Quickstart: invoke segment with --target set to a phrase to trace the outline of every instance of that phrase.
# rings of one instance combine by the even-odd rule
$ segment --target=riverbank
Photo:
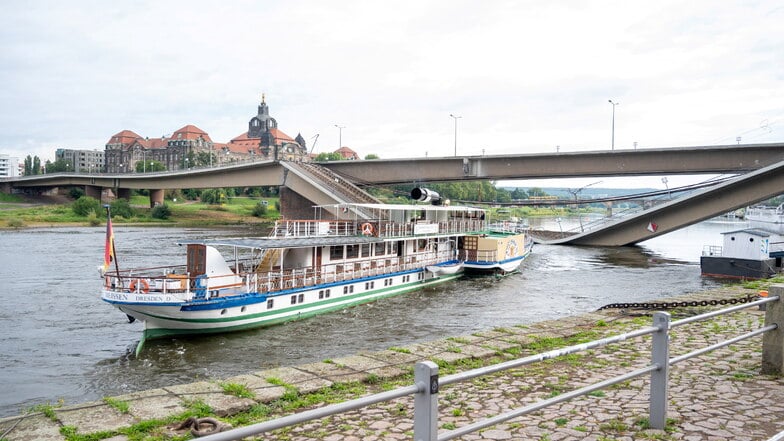
[[[650,326],[651,320],[646,311],[607,310],[527,325],[492,329],[472,334],[295,366],[264,370],[228,378],[177,385],[75,405],[41,405],[28,415],[0,420],[0,435],[8,431],[5,440],[166,439],[183,435],[173,427],[189,416],[214,416],[237,427],[337,401],[411,384],[411,370],[416,360],[436,360],[442,375]],[[671,369],[669,423],[666,431],[647,430],[647,378],[634,380],[462,438],[467,439],[605,440],[614,439],[660,439],[683,440],[721,439],[748,440],[766,439],[784,429],[784,423],[769,416],[783,412],[784,378],[760,375],[761,338],[754,338],[681,363]],[[643,366],[650,362],[649,341],[634,339],[581,355],[568,356],[441,389],[439,421],[442,429],[459,427],[476,420]],[[397,400],[276,432],[266,439],[313,440],[358,440],[411,439],[414,399]],[[764,312],[751,308],[695,324],[671,334],[672,357],[761,326]],[[760,284],[749,288],[725,287],[665,300],[671,301],[742,298],[757,294]],[[680,307],[670,311],[676,319],[718,307]]]

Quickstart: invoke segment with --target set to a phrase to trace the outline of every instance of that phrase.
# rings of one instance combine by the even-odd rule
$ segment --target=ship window
[[[327,289],[325,292],[325,298],[329,298],[330,296],[330,289]]]
[[[384,255],[385,253],[386,244],[384,242],[380,242],[375,244],[375,255],[378,256]]]
[[[731,237],[730,239],[731,241],[735,241],[735,237]]]
[[[347,245],[346,248],[346,258],[348,259],[353,258],[357,258],[359,255],[359,246],[357,245]]]
[[[292,295],[291,298],[291,303],[292,305],[297,303],[297,297],[296,295]]]
[[[344,286],[343,289],[343,294],[347,294],[348,292],[348,286]]]
[[[324,297],[324,290],[320,290],[319,293],[319,299],[323,299]]]
[[[340,245],[342,246],[331,246],[330,249],[330,259],[332,260],[343,259],[344,253],[344,246]]]
[[[754,242],[754,238],[749,238],[749,242]]]
[[[224,315],[228,312],[227,311],[226,309],[222,309],[220,314],[223,315]]]
[[[242,307],[241,308],[241,312],[245,312],[246,311],[246,307],[244,306]]]
[[[363,244],[361,253],[362,257],[368,257],[371,255],[370,248],[370,244]]]
[[[299,294],[298,297],[298,302],[301,303],[304,301],[304,294]]]

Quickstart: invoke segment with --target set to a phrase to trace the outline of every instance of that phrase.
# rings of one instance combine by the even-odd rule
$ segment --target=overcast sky
[[[317,152],[336,150],[341,125],[343,143],[364,156],[373,152],[381,157],[452,156],[455,148],[455,120],[449,114],[457,115],[457,154],[462,155],[526,153],[610,149],[613,99],[615,103],[615,149],[705,145],[747,143],[784,142],[784,5],[775,1],[425,1],[98,1],[0,1],[0,153],[21,157],[31,154],[53,160],[55,148],[102,149],[110,136],[126,128],[146,137],[167,135],[187,124],[195,124],[220,143],[247,131],[247,122],[255,113],[263,92],[280,129],[294,138],[299,132]]]

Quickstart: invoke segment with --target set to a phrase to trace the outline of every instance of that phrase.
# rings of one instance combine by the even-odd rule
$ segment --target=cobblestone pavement
[[[53,409],[49,416],[38,414],[0,420],[0,434],[8,440],[65,440],[60,429],[65,426],[81,434],[101,432],[114,441],[129,439],[117,431],[137,422],[180,414],[194,398],[206,403],[220,418],[234,415],[260,403],[279,399],[293,386],[303,395],[340,382],[364,381],[371,392],[380,391],[379,381],[404,376],[418,359],[438,360],[443,376],[462,366],[476,365],[477,360],[505,360],[557,348],[575,336],[599,338],[651,326],[650,314],[629,315],[629,311],[604,311],[525,326],[491,330],[465,336],[310,364],[251,373],[222,381],[245,384],[254,394],[253,400],[225,394],[217,381],[179,385],[113,398],[130,404],[125,414],[103,401]],[[538,411],[459,438],[465,440],[628,440],[651,439],[676,440],[765,440],[784,430],[784,378],[760,374],[762,342],[759,336],[673,365],[670,369],[668,427],[664,432],[647,428],[649,389],[649,376],[643,376]],[[641,337],[443,387],[439,393],[439,426],[441,433],[649,365],[650,361],[650,337]],[[258,439],[315,440],[396,440],[413,439],[413,397],[407,397],[273,432]],[[754,308],[675,328],[670,333],[670,357],[675,357],[761,327],[765,313]],[[673,300],[694,300],[744,297],[753,291],[726,287]],[[682,308],[671,311],[674,320],[720,307]]]

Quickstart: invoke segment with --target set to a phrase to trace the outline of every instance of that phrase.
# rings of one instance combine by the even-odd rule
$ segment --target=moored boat
[[[746,208],[744,216],[745,220],[756,222],[780,224],[784,224],[784,204],[775,207],[767,206],[751,206]]]
[[[454,280],[462,275],[467,263],[508,271],[516,269],[530,250],[521,254],[527,239],[525,233],[498,233],[486,229],[483,209],[473,207],[429,205],[339,204],[315,207],[319,218],[311,220],[283,220],[276,222],[270,237],[211,240],[185,242],[185,263],[164,267],[109,271],[109,263],[114,257],[111,221],[107,225],[107,253],[105,257],[103,299],[131,317],[144,322],[144,331],[137,353],[146,339],[244,330],[303,318]],[[494,253],[470,244],[482,243],[505,234],[502,247]]]
[[[724,278],[753,279],[768,278],[782,271],[782,257],[784,257],[784,242],[779,235],[763,230],[753,228],[722,233],[723,237],[723,246],[708,245],[704,247],[700,261],[701,273],[705,276]]]

